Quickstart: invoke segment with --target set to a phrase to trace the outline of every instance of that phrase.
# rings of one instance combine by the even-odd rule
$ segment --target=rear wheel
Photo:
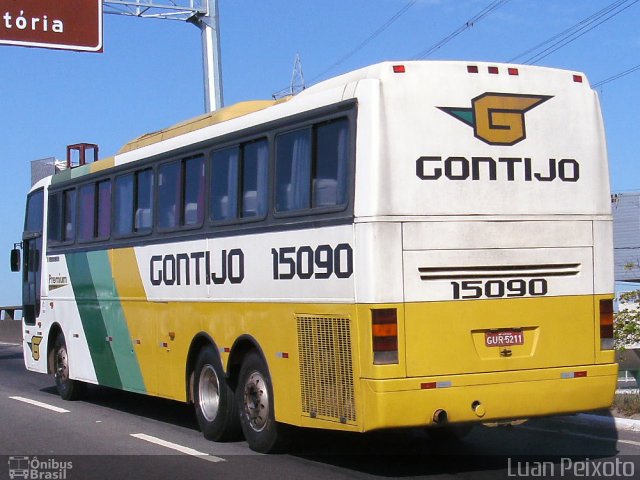
[[[60,332],[55,340],[53,350],[53,371],[57,390],[60,396],[65,400],[76,400],[82,397],[86,389],[86,384],[77,380],[73,380],[69,378],[69,358],[64,335]]]
[[[287,445],[284,425],[275,422],[273,389],[267,367],[263,359],[255,352],[250,352],[245,359],[240,370],[238,386],[236,390],[236,399],[238,406],[242,430],[251,449],[261,453],[276,453],[285,450]]]
[[[206,439],[217,441],[224,441],[235,440],[241,438],[240,422],[233,391],[229,385],[224,374],[220,360],[213,347],[206,347],[200,353],[196,362],[194,382],[194,397],[195,411],[199,426]]]

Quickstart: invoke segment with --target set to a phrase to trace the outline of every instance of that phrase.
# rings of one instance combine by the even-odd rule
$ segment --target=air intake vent
[[[522,265],[506,265],[447,267],[422,267],[418,268],[421,279],[425,281],[433,280],[478,279],[501,278],[529,278],[546,277],[575,276],[579,274],[581,269],[581,264],[577,263],[571,264]]]
[[[327,316],[297,316],[297,328],[300,357],[300,371],[302,411],[313,418],[319,418],[346,423],[356,422],[351,347],[350,320],[346,318],[339,318]]]

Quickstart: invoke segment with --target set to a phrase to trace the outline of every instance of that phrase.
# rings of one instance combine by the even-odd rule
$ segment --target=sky
[[[164,128],[204,112],[201,36],[198,28],[183,22],[104,15],[104,53],[82,53],[0,45],[0,167],[0,190],[5,198],[0,203],[0,246],[6,254],[5,268],[0,268],[0,305],[20,304],[20,275],[9,271],[9,251],[21,238],[26,194],[30,187],[30,161],[53,156],[64,159],[67,145],[86,141],[99,144],[101,158],[115,154],[124,143],[144,133]],[[219,0],[224,102],[226,106],[242,100],[267,99],[290,84],[295,55],[299,53],[306,85],[384,60],[412,60],[455,31],[492,2],[484,0]],[[506,62],[611,4],[614,0],[510,0],[432,53],[426,59]],[[640,64],[640,1],[626,0],[628,8],[540,61],[540,65],[584,72],[593,84]],[[637,165],[640,142],[640,70],[598,88],[607,136],[612,192],[640,190],[640,174]],[[383,32],[381,28],[411,3]]]

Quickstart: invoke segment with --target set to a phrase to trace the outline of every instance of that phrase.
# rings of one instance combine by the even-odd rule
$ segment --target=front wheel
[[[238,386],[236,390],[236,398],[240,415],[240,423],[246,440],[252,450],[262,453],[275,453],[283,451],[286,447],[285,427],[275,421],[273,389],[267,367],[263,359],[255,352],[250,352],[245,359],[240,370]]]
[[[62,399],[71,401],[80,399],[85,392],[86,386],[83,382],[69,378],[69,358],[64,335],[60,332],[55,340],[53,350],[53,372],[58,393]]]

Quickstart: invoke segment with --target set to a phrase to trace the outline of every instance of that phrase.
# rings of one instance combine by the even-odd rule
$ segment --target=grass
[[[625,416],[631,416],[635,415],[640,414],[640,393],[623,393],[621,394],[616,394],[614,399],[613,408]]]

